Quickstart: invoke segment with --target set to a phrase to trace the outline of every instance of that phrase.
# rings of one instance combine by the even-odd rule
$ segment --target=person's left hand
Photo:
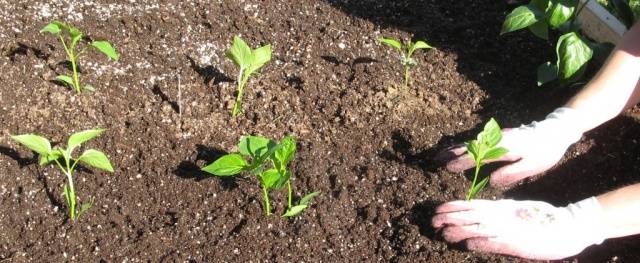
[[[605,237],[604,226],[602,222],[602,209],[597,199],[593,197],[564,207],[555,207],[547,203],[538,201],[524,201],[504,200],[492,201],[486,200],[456,201],[443,204],[436,209],[436,214],[432,220],[433,227],[441,231],[445,240],[452,243],[463,242],[469,250],[510,255],[525,258],[543,260],[561,259],[578,254],[585,248],[591,245],[601,243]]]

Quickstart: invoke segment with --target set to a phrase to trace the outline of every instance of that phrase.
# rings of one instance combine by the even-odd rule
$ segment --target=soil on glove
[[[449,173],[432,159],[444,147],[472,138],[490,117],[494,117],[506,128],[541,119],[581,87],[536,88],[535,74],[538,64],[555,59],[553,44],[536,39],[528,31],[499,36],[503,18],[513,8],[504,1],[485,0],[463,1],[328,0],[160,1],[88,1],[0,0],[0,128],[0,261],[19,262],[375,262],[528,262],[510,257],[469,252],[459,245],[447,245],[429,225],[435,205],[464,197],[470,182],[468,173]],[[591,132],[569,150],[561,164],[544,176],[508,191],[488,189],[479,196],[488,199],[510,198],[547,201],[560,206],[637,181],[640,170],[638,111],[632,111]],[[313,191],[323,192],[300,217],[289,220],[278,217],[284,212],[286,191],[271,192],[275,215],[264,217],[259,182],[248,176],[221,179],[199,172],[200,168],[234,149],[240,137],[249,133],[279,139],[290,133],[298,138],[298,152],[293,161],[293,182],[297,198]],[[97,127],[108,129],[106,133],[86,146],[104,150],[114,164],[115,174],[82,168],[75,176],[77,194],[82,201],[95,200],[93,207],[76,222],[69,222],[62,190],[66,180],[54,166],[40,167],[34,154],[10,140],[9,134],[37,133],[63,145],[70,133]],[[53,19],[74,23],[92,39],[110,39],[122,55],[116,63],[93,51],[81,58],[81,82],[95,86],[96,91],[78,94],[52,80],[59,74],[69,74],[64,51],[55,37],[38,31]],[[231,119],[237,69],[223,56],[234,35],[240,35],[252,46],[273,44],[273,60],[247,84],[243,101],[244,115]],[[567,262],[640,262],[637,237],[607,241],[601,246],[591,248]],[[425,40],[436,49],[417,52],[410,86],[404,89],[398,53],[376,42],[380,36]]]

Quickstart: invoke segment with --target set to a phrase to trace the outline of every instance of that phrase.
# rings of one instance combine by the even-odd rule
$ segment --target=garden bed
[[[469,252],[441,241],[429,226],[435,205],[464,197],[469,181],[467,176],[447,172],[431,159],[440,149],[474,135],[486,120],[494,116],[505,128],[541,118],[575,93],[577,87],[558,89],[536,87],[536,66],[554,56],[553,44],[538,40],[526,32],[499,36],[502,21],[511,7],[503,1],[395,1],[391,0],[343,1],[166,1],[133,5],[120,1],[85,1],[71,8],[67,1],[0,1],[0,81],[0,121],[3,131],[0,153],[0,260],[26,261],[129,262],[221,262],[324,262],[381,261],[404,262],[518,262],[514,258]],[[491,189],[480,194],[480,198],[510,198],[543,200],[561,206],[635,181],[640,171],[637,112],[633,111],[590,133],[571,149],[561,165],[542,178],[505,192]],[[258,134],[278,139],[291,133],[299,139],[298,153],[293,161],[294,183],[297,196],[317,190],[323,192],[301,216],[291,220],[263,216],[259,184],[252,178],[220,179],[204,174],[198,169],[233,149],[241,135]],[[108,128],[105,134],[88,145],[105,150],[114,165],[115,174],[81,170],[76,177],[77,193],[84,200],[95,198],[95,205],[77,222],[67,222],[62,187],[66,179],[53,167],[40,168],[32,154],[9,140],[8,134],[39,133],[60,142],[73,132],[96,127]],[[64,52],[53,37],[37,32],[53,18],[75,24],[96,39],[110,39],[122,55],[117,63],[91,52],[81,63],[83,81],[94,85],[97,91],[78,94],[51,81],[59,73],[66,73]],[[272,43],[274,58],[246,88],[243,116],[230,118],[234,97],[236,68],[223,56],[233,36],[240,34],[252,45]],[[423,39],[437,48],[415,54],[419,64],[414,70],[412,86],[407,90],[399,89],[402,77],[397,54],[375,41],[380,36]],[[634,262],[640,260],[639,241],[629,238],[604,242],[573,259],[579,262]],[[273,193],[276,214],[282,214],[285,191]]]

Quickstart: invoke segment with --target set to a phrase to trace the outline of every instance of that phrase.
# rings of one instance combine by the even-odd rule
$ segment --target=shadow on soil
[[[204,80],[204,85],[208,85],[213,82],[214,85],[224,82],[232,82],[235,80],[223,74],[219,69],[212,66],[208,66],[202,67],[192,58],[190,56],[186,56],[189,62],[192,69],[198,73]]]
[[[196,147],[198,152],[194,161],[182,161],[173,172],[178,177],[185,179],[190,179],[199,182],[206,179],[217,178],[220,182],[221,186],[226,190],[232,190],[238,187],[237,180],[242,179],[238,177],[217,177],[202,171],[202,167],[197,164],[201,160],[206,166],[227,153],[224,151],[219,149],[213,148],[198,144]]]

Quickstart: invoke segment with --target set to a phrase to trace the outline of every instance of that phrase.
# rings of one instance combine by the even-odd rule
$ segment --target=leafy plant
[[[640,16],[640,0],[598,0],[598,2],[619,18],[627,28],[630,28],[634,23]]]
[[[497,146],[500,141],[501,141],[502,137],[501,129],[495,119],[491,118],[489,122],[484,126],[484,130],[478,134],[476,139],[471,141],[465,142],[466,148],[468,153],[475,162],[475,170],[473,180],[465,200],[472,200],[486,185],[490,177],[486,177],[478,182],[479,172],[485,161],[498,159],[508,152],[508,150],[502,147]]]
[[[533,0],[528,4],[517,7],[507,16],[503,24],[501,34],[507,33],[527,28],[536,36],[545,40],[549,40],[549,29],[558,30],[561,34],[556,43],[556,50],[557,58],[556,63],[546,62],[539,66],[537,71],[538,87],[557,79],[564,83],[576,82],[583,74],[589,62],[594,56],[594,51],[600,51],[605,52],[609,51],[608,45],[595,43],[582,36],[579,25],[574,21],[584,6],[579,8],[579,0]]]
[[[282,217],[292,217],[297,215],[306,209],[310,200],[321,192],[314,192],[305,196],[299,201],[298,205],[293,206],[293,189],[291,181],[292,174],[288,167],[296,152],[296,142],[294,136],[288,136],[282,139],[279,144],[265,137],[253,136],[243,136],[240,140],[238,147],[239,152],[226,154],[201,170],[217,176],[235,176],[243,172],[249,172],[257,177],[262,187],[265,215],[271,215],[271,207],[269,199],[269,191],[273,189],[278,190],[287,186],[287,210]]]
[[[89,48],[95,49],[104,54],[109,58],[117,61],[119,59],[119,55],[110,42],[103,40],[99,40],[88,42],[85,47],[78,51],[78,45],[84,40],[83,36],[84,34],[77,28],[72,25],[63,23],[58,21],[53,21],[44,27],[40,32],[43,33],[50,33],[57,36],[63,47],[71,64],[73,74],[72,76],[64,75],[60,75],[55,78],[57,80],[67,84],[73,88],[79,93],[84,89],[91,91],[95,89],[90,85],[81,86],[78,70],[78,58]]]
[[[73,174],[78,164],[79,163],[113,173],[114,171],[108,158],[103,152],[93,149],[86,150],[77,158],[72,157],[73,151],[84,143],[98,136],[104,132],[104,129],[93,129],[79,132],[70,136],[68,140],[66,149],[56,146],[52,148],[49,140],[40,136],[29,134],[10,136],[13,140],[21,144],[27,148],[39,154],[39,165],[44,166],[52,162],[54,162],[67,178],[67,183],[64,187],[64,196],[66,200],[69,211],[69,216],[74,222],[93,205],[93,200],[87,203],[83,203],[79,208],[76,207],[77,197],[75,191],[73,180]]]
[[[239,70],[237,80],[237,97],[232,112],[232,116],[235,117],[241,112],[241,104],[244,88],[250,76],[272,59],[272,54],[271,45],[266,45],[253,50],[248,46],[244,40],[235,35],[231,48],[225,53],[226,57],[233,61],[233,63],[239,67]]]
[[[407,45],[403,46],[401,42],[395,39],[391,38],[385,38],[383,37],[378,39],[378,41],[399,51],[401,55],[400,63],[404,68],[404,84],[405,90],[408,86],[410,77],[410,71],[411,67],[417,65],[417,61],[412,58],[413,54],[416,50],[423,49],[431,49],[432,47],[424,41],[418,41],[414,42],[410,41]]]

